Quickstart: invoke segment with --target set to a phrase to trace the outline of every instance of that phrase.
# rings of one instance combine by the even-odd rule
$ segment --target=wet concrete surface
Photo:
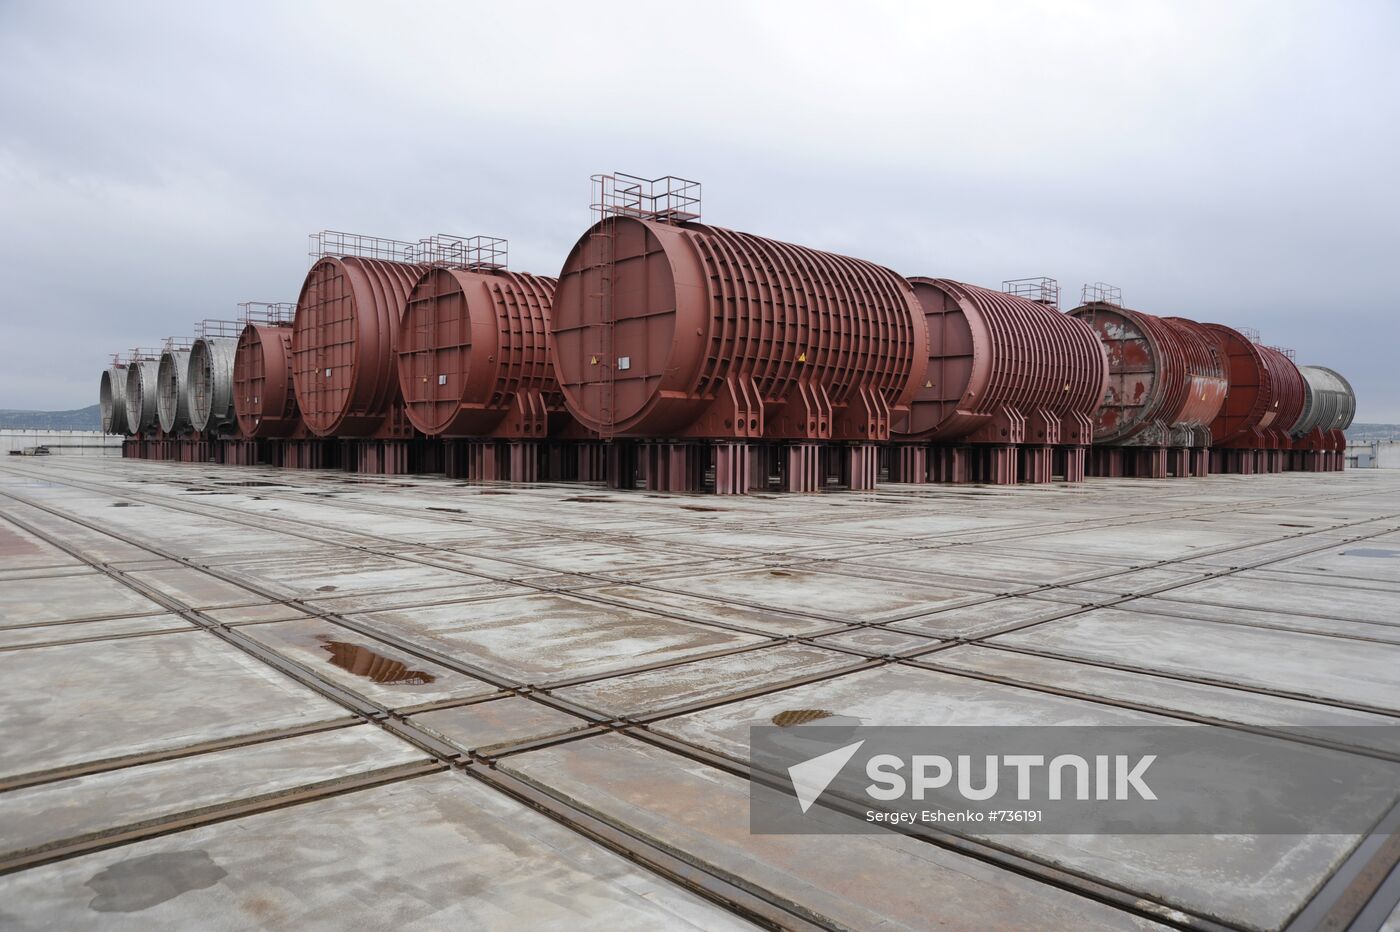
[[[584,811],[648,850],[670,852],[710,876],[821,924],[858,928],[1136,928],[1201,918],[1238,928],[1281,929],[1338,869],[1357,843],[1354,836],[1010,836],[996,843],[1046,874],[906,835],[764,836],[749,834],[745,765],[749,726],[825,716],[877,724],[1197,722],[1265,729],[1394,724],[1400,717],[1400,484],[1383,472],[1088,483],[1000,489],[886,485],[876,493],[718,498],[623,493],[589,486],[474,486],[433,477],[383,477],[124,461],[93,466],[53,460],[0,467],[0,867],[51,850],[57,859],[0,875],[0,927],[361,927],[720,928],[745,924],[740,915],[698,895],[691,879],[651,871],[471,776],[474,767],[499,767],[568,812]],[[1400,748],[1358,739],[1358,751],[1397,756]],[[1093,883],[1118,893],[1118,907],[1090,892]]]
[[[0,925],[10,929],[211,928],[365,928],[733,929],[750,927],[700,898],[664,881],[522,805],[461,775],[440,774],[217,824],[51,864],[1,878]]]

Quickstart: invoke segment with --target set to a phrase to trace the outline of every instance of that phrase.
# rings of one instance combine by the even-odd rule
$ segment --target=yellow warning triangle
[[[805,351],[798,356],[797,362],[802,363],[806,363],[807,359]]]
[[[591,365],[597,365],[599,361],[598,357],[595,355],[591,357]]]

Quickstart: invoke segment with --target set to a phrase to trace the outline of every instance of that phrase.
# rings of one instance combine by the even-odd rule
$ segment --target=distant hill
[[[1377,440],[1400,439],[1400,425],[1393,424],[1365,423],[1356,422],[1352,424],[1345,432],[1348,442],[1355,442]]]
[[[101,418],[99,405],[95,404],[85,408],[65,411],[0,410],[0,428],[23,429],[81,430],[101,430]]]

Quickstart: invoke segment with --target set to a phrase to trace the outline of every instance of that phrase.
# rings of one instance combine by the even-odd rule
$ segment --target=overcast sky
[[[410,240],[435,232],[508,236],[512,268],[553,275],[588,222],[589,174],[609,170],[702,180],[705,221],[881,262],[899,270],[997,287],[1005,277],[1055,276],[1070,308],[1086,280],[1116,283],[1131,307],[1260,329],[1266,342],[1295,347],[1299,361],[1337,367],[1354,383],[1361,421],[1400,419],[1400,4],[1393,2],[1211,2],[702,3],[174,3],[0,0],[0,408],[71,408],[93,404],[108,353],[189,333],[199,318],[235,316],[239,300],[295,300],[307,265],[306,234],[325,227]]]

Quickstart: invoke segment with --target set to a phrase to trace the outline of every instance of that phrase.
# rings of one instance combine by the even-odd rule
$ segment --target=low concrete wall
[[[1369,468],[1400,469],[1400,441],[1391,440],[1348,443],[1346,451],[1348,466],[1355,468]]]
[[[0,429],[0,455],[9,455],[12,450],[32,451],[35,447],[46,446],[52,455],[109,456],[120,457],[123,437],[116,435],[108,435],[95,431],[36,430],[26,429]]]

